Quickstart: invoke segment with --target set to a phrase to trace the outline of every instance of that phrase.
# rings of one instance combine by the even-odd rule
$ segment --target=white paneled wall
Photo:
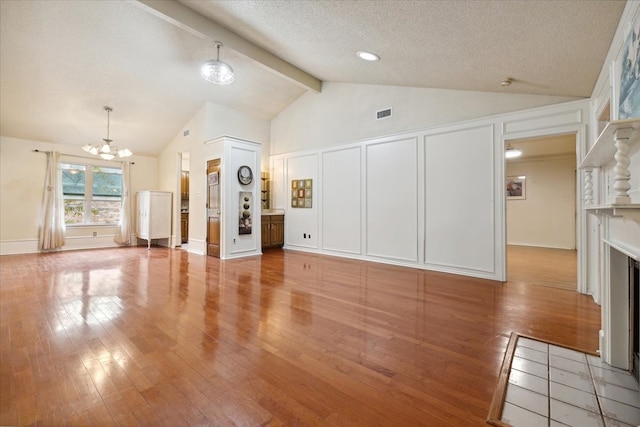
[[[285,248],[315,252],[498,280],[506,279],[505,250],[504,140],[554,134],[577,133],[579,141],[583,140],[588,101],[580,101],[438,127],[417,132],[381,137],[330,147],[278,155],[271,158],[274,208],[285,209]],[[290,207],[290,180],[313,178],[313,209],[299,209]]]
[[[285,184],[284,188],[285,198],[285,202],[288,209],[285,221],[285,244],[289,244],[314,249],[318,248],[319,235],[318,230],[318,212],[321,207],[319,202],[321,191],[318,178],[318,164],[319,154],[312,154],[292,157],[286,160]],[[313,208],[291,208],[291,180],[313,179]]]
[[[425,132],[379,138],[310,153],[305,152],[273,157],[272,164],[275,208],[285,209],[286,238],[285,247],[289,249],[310,250],[337,255],[501,280],[495,249],[502,233],[494,233],[496,226],[495,146],[501,144],[494,133],[494,123],[480,125],[451,126],[430,134]],[[290,180],[314,178],[314,209],[299,209],[290,207]],[[285,182],[277,182],[281,176]]]
[[[421,199],[417,188],[418,158],[416,137],[402,139],[395,139],[366,145],[366,255],[416,263],[418,259],[417,249],[418,231],[418,199]]]
[[[493,124],[485,126],[454,130],[425,137],[426,205],[425,250],[425,261],[427,265],[470,269],[491,274],[495,271],[494,249],[496,244],[494,222],[495,218],[494,169],[494,139]]]
[[[359,146],[343,149],[322,153],[322,185],[323,189],[322,216],[323,221],[322,234],[322,248],[326,250],[360,255],[361,251],[362,196],[361,157],[362,150]]]

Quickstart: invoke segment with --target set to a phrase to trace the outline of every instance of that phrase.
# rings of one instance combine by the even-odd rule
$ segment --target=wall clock
[[[238,179],[241,184],[246,185],[250,184],[252,182],[253,176],[251,168],[248,166],[244,165],[239,167],[237,175],[238,175]]]

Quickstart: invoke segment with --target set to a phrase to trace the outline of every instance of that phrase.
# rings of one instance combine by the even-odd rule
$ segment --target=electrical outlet
[[[305,232],[303,235],[304,240],[305,239],[307,238],[307,234]]]
[[[97,232],[95,231],[92,233],[93,237],[96,237],[97,236]]]
[[[234,245],[236,243],[236,239],[234,237],[233,241]]]

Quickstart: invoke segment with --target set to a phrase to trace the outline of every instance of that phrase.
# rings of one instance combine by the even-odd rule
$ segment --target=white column
[[[614,204],[626,204],[630,203],[630,198],[627,191],[630,189],[630,172],[628,168],[630,161],[628,154],[629,148],[629,139],[633,130],[632,128],[623,128],[617,130],[614,137],[616,152],[614,156],[616,164],[613,170],[614,172],[614,181],[613,188],[615,191],[615,195]]]

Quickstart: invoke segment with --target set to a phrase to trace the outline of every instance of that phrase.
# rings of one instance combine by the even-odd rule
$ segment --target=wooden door
[[[284,244],[284,216],[277,215],[279,216],[271,216],[270,235],[270,240],[271,246],[278,247],[282,247]]]
[[[220,159],[215,159],[207,162],[207,251],[207,255],[220,258],[220,215],[221,211],[220,200],[220,185],[221,181],[220,170]]]
[[[261,216],[261,239],[262,237],[261,247],[264,249],[269,248],[271,244],[270,239],[270,230],[271,224],[269,216]]]

